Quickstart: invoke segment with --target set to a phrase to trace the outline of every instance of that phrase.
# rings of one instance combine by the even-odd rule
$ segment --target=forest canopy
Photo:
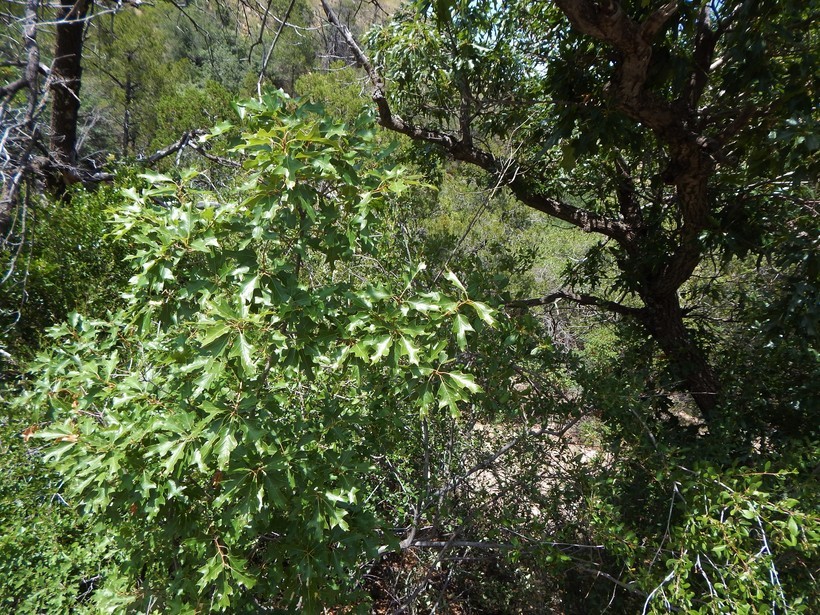
[[[0,604],[8,612],[302,612],[809,613],[817,611],[820,256],[818,213],[818,14],[812,3],[624,0],[350,2],[321,0],[47,3],[25,0],[0,9],[0,398],[5,412],[0,416]]]

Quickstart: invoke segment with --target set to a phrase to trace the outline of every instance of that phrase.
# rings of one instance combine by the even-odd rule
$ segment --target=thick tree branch
[[[0,62],[0,66],[5,67],[10,67],[25,68],[29,62],[9,61],[3,61],[5,62]],[[50,67],[41,62],[40,62],[38,66],[38,71],[41,75],[45,76],[49,76],[51,71]]]
[[[618,87],[619,98],[625,103],[637,103],[641,97],[652,53],[651,43],[677,10],[678,2],[674,0],[664,5],[647,18],[642,25],[631,20],[625,13],[619,3],[612,0],[602,3],[594,2],[590,0],[556,0],[556,4],[566,14],[573,26],[581,32],[594,37],[613,46],[623,54]]]
[[[196,141],[199,137],[208,133],[206,129],[194,129],[183,133],[178,140],[146,156],[137,157],[136,162],[142,165],[151,165],[188,147],[208,160],[229,168],[241,168],[241,163],[212,154],[206,150]],[[111,181],[115,176],[110,173],[98,172],[90,175],[79,169],[74,169],[77,174],[83,177],[84,181],[90,182]]]
[[[615,48],[621,55],[615,80],[616,100],[622,111],[632,118],[649,127],[667,144],[696,144],[699,149],[708,150],[712,144],[687,128],[686,121],[674,104],[646,90],[645,86],[652,55],[652,43],[677,11],[678,4],[676,0],[667,3],[654,12],[642,23],[637,23],[628,17],[618,2],[611,0],[602,4],[591,0],[555,0],[557,4],[577,30]],[[708,38],[708,26],[703,33],[702,56],[710,55],[709,46],[714,46],[715,42]]]
[[[718,32],[712,30],[709,16],[710,8],[706,3],[701,9],[698,16],[695,46],[692,58],[691,74],[682,94],[682,98],[688,108],[689,113],[693,118],[696,114],[699,102],[707,84],[716,46],[719,36]]]
[[[193,150],[204,158],[222,166],[233,168],[241,168],[241,164],[235,161],[219,156],[214,155],[204,149],[202,146],[195,142],[191,141],[188,145]]]
[[[28,85],[28,81],[25,77],[21,77],[21,78],[0,87],[0,98],[4,98],[8,97],[11,98],[19,91],[24,88]]]
[[[630,19],[615,0],[600,3],[589,0],[556,0],[557,4],[578,30],[614,47],[621,55],[616,77],[616,103],[626,115],[650,128],[667,148],[671,158],[663,179],[676,187],[678,205],[683,223],[671,254],[658,268],[649,283],[649,291],[657,295],[673,294],[690,276],[700,261],[701,254],[700,235],[708,225],[710,205],[707,188],[708,180],[714,168],[713,152],[716,146],[714,141],[696,133],[689,127],[695,115],[681,112],[678,106],[645,89],[647,74],[652,55],[652,43],[677,10],[677,1],[669,2],[654,12],[641,24]],[[708,64],[716,40],[712,40],[708,25],[703,23],[699,45],[702,58],[695,58],[696,64]],[[687,96],[699,98],[707,73],[700,71]]]
[[[203,129],[195,129],[186,132],[175,142],[159,150],[148,156],[138,157],[137,162],[144,164],[152,164],[187,147],[193,150],[198,154],[211,161],[221,165],[233,168],[240,168],[241,164],[235,161],[211,154],[204,149],[197,141],[202,136],[208,134],[208,131]]]
[[[586,232],[600,234],[613,239],[623,245],[627,245],[633,240],[633,232],[627,225],[617,220],[575,207],[563,201],[542,194],[533,188],[528,178],[524,175],[517,175],[507,184],[518,200],[529,207],[569,223]],[[461,158],[455,155],[455,159],[473,162],[467,158]],[[481,167],[493,173],[495,167]]]
[[[201,135],[206,134],[207,131],[199,129],[184,132],[180,138],[176,142],[172,143],[148,156],[137,158],[138,162],[150,164],[156,162],[185,148],[192,140],[197,138]]]
[[[567,222],[585,231],[602,234],[621,243],[627,243],[631,238],[630,229],[623,223],[571,205],[563,201],[542,195],[511,161],[504,161],[473,145],[468,125],[465,126],[462,118],[462,138],[443,132],[416,126],[405,121],[391,110],[385,91],[384,81],[348,29],[340,21],[326,0],[322,0],[322,5],[329,20],[339,31],[352,52],[357,62],[365,71],[374,89],[372,98],[377,108],[380,123],[383,127],[411,138],[441,146],[456,160],[476,165],[498,177],[501,183],[508,185],[517,198],[527,206]]]
[[[516,300],[506,303],[504,307],[513,308],[523,308],[548,305],[552,305],[559,301],[564,300],[570,301],[579,305],[591,306],[601,308],[620,315],[641,319],[645,318],[645,313],[643,308],[636,308],[623,305],[614,301],[607,300],[587,294],[581,294],[568,291],[558,291],[542,297],[527,299]]]

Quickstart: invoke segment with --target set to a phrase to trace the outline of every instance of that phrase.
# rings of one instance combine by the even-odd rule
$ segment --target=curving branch
[[[28,80],[24,77],[23,77],[0,87],[0,98],[7,98],[11,99],[18,92],[22,89],[28,86]]]
[[[536,210],[569,223],[586,232],[598,233],[611,238],[620,243],[625,244],[633,239],[629,227],[622,222],[572,205],[559,199],[543,195],[521,171],[517,166],[473,145],[469,130],[462,130],[462,138],[446,132],[420,127],[407,122],[392,111],[386,95],[384,81],[347,27],[341,23],[335,12],[326,0],[322,0],[322,6],[331,24],[339,30],[361,68],[365,71],[373,87],[372,99],[376,105],[380,123],[383,127],[416,140],[439,145],[455,160],[473,164],[495,175],[502,183],[507,185],[521,202]],[[462,121],[462,128],[468,128]]]
[[[592,295],[567,291],[558,291],[541,297],[509,301],[503,305],[509,308],[523,308],[552,305],[562,300],[566,300],[576,304],[600,308],[623,316],[632,317],[641,320],[646,316],[645,309],[626,306],[617,302],[600,298]]]
[[[642,21],[631,20],[617,0],[554,0],[575,29],[618,52],[609,94],[612,107],[637,124],[651,131],[668,156],[668,165],[659,177],[675,189],[674,206],[681,225],[665,237],[660,228],[652,235],[641,212],[633,180],[625,164],[616,164],[618,175],[615,188],[620,216],[613,218],[583,209],[549,195],[512,160],[503,160],[474,145],[463,105],[459,119],[460,134],[413,125],[394,113],[387,98],[384,80],[346,27],[340,23],[327,0],[321,0],[326,17],[341,34],[373,86],[373,97],[381,126],[416,140],[439,145],[454,159],[482,167],[510,189],[521,203],[587,231],[598,233],[617,242],[627,257],[618,266],[639,279],[638,293],[644,305],[638,309],[596,297],[563,291],[547,297],[510,304],[520,306],[541,305],[561,299],[596,307],[618,314],[637,318],[663,350],[707,419],[717,405],[720,383],[685,322],[678,290],[691,276],[703,258],[702,234],[712,224],[708,183],[714,172],[718,141],[697,131],[697,109],[689,109],[678,100],[670,101],[664,92],[652,91],[647,85],[654,44],[678,10],[679,1],[668,1]],[[699,67],[711,62],[713,40],[704,21],[700,42],[700,56],[695,60]],[[702,70],[694,81],[691,92],[697,99],[704,87]],[[645,257],[650,250],[659,254],[649,266]],[[662,251],[652,244],[653,240],[662,242]]]

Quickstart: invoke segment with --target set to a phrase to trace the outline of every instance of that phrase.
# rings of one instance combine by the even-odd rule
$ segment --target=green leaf
[[[237,442],[232,432],[227,430],[223,435],[218,447],[217,469],[221,470],[225,470],[229,462],[231,453],[237,447]]]
[[[247,340],[244,333],[240,333],[236,342],[238,345],[240,361],[244,372],[246,376],[251,377],[256,373],[256,363],[253,358],[253,352],[254,348]]]
[[[385,356],[389,350],[392,344],[393,339],[391,335],[386,335],[376,342],[375,347],[375,351],[370,357],[371,363],[375,363]]]
[[[417,311],[422,312],[434,311],[438,311],[441,309],[439,304],[427,300],[419,298],[417,299],[413,299],[407,300],[407,304]]]
[[[241,299],[244,304],[250,304],[255,290],[257,286],[258,282],[258,276],[254,276],[244,282],[241,286],[239,295]]]
[[[224,335],[230,332],[230,329],[225,321],[221,321],[204,329],[204,336],[199,340],[202,347],[208,346]]]
[[[459,289],[466,294],[466,289],[457,277],[451,270],[447,270],[444,277],[452,283]]]
[[[465,350],[467,346],[466,333],[474,330],[468,319],[462,314],[457,314],[454,320],[452,331],[456,336],[458,345],[461,350]]]
[[[418,352],[418,348],[413,345],[406,337],[402,335],[400,339],[401,348],[408,358],[408,362],[413,365],[419,365]]]
[[[196,399],[205,392],[216,381],[222,376],[225,367],[223,362],[209,358],[203,367],[201,376],[195,382],[196,388],[191,396]]]
[[[186,440],[180,440],[173,449],[172,453],[168,459],[163,465],[167,473],[172,474],[177,463],[180,459],[185,451],[186,445]]]
[[[457,406],[456,401],[458,400],[458,396],[450,389],[443,379],[442,379],[439,386],[437,394],[439,408],[449,407],[451,416],[455,418],[459,416],[460,412]]]
[[[246,569],[246,561],[243,559],[232,557],[229,558],[230,566],[230,575],[239,583],[243,585],[248,589],[252,589],[257,583],[256,579],[249,575]]]
[[[121,192],[125,197],[139,204],[143,204],[144,200],[134,187],[127,187],[129,188],[122,189]]]
[[[222,121],[216,125],[211,129],[209,133],[200,135],[199,140],[200,143],[204,143],[211,139],[227,132],[233,128],[233,124],[227,121]]]
[[[799,528],[795,519],[793,516],[790,516],[788,520],[788,528],[789,532],[793,538],[799,535]]]
[[[482,388],[475,382],[472,375],[461,373],[463,372],[450,372],[446,375],[453,381],[457,387],[469,390],[472,393],[477,393],[482,392]]]
[[[757,511],[753,508],[747,508],[740,511],[742,516],[746,519],[753,520],[757,519],[758,515]]]
[[[369,356],[368,351],[366,343],[364,341],[357,343],[351,347],[351,353],[358,358],[363,361],[369,361]]]
[[[573,146],[570,142],[565,142],[561,144],[562,159],[560,164],[563,170],[568,172],[573,170],[576,165],[576,155]]]
[[[48,462],[58,461],[70,450],[75,446],[75,442],[68,442],[55,446],[49,447],[47,452],[43,456],[43,461]]]
[[[483,303],[474,301],[470,301],[469,303],[476,312],[480,319],[490,326],[494,326],[496,322],[495,318],[493,316],[493,310]]]
[[[201,575],[197,585],[202,593],[206,590],[212,582],[218,578],[223,573],[224,569],[221,556],[218,554],[209,559],[205,565],[198,569],[198,571]]]
[[[149,182],[153,184],[164,183],[175,183],[173,179],[166,175],[149,171],[147,171],[138,175],[141,178],[145,179]]]

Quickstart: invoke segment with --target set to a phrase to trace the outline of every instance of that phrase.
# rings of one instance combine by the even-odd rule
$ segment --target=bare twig
[[[558,438],[562,437],[586,415],[583,413],[577,416],[566,423],[558,429],[550,429],[546,426],[536,429],[529,429],[524,433],[510,440],[499,449],[471,467],[468,471],[452,480],[443,487],[435,492],[434,496],[440,496],[458,487],[462,484],[471,476],[480,471],[491,467],[503,456],[514,448],[525,439],[547,435]]]
[[[263,60],[262,66],[261,66],[257,83],[257,93],[261,99],[262,94],[262,84],[267,66],[274,49],[285,26],[288,20],[292,10],[295,4],[295,0],[291,0],[285,14],[284,18],[280,23],[274,38]]]

